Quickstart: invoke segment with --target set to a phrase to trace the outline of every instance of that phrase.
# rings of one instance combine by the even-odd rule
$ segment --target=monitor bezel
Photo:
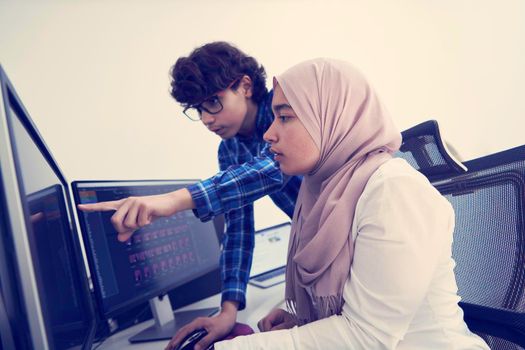
[[[170,291],[185,285],[215,270],[218,266],[211,269],[182,283],[173,283],[163,288],[143,294],[143,295],[112,307],[105,307],[97,278],[92,278],[93,286],[97,308],[101,312],[101,317],[108,318],[117,316],[122,313],[153,298],[160,296],[168,295]],[[154,179],[144,180],[83,180],[73,181],[71,184],[74,200],[76,205],[81,203],[79,195],[79,186],[90,184],[88,185],[104,184],[118,185],[127,186],[128,183],[132,186],[139,186],[147,184],[170,185],[177,185],[188,186],[199,181],[199,179],[176,179],[172,180],[166,179]],[[84,244],[89,266],[92,276],[95,271],[95,263],[88,237],[85,233],[86,224],[83,218],[82,212],[77,206],[77,217],[80,227],[81,234]],[[214,234],[213,236],[220,247],[220,241],[215,226],[212,221],[206,222],[213,230]]]
[[[268,231],[273,231],[285,226],[290,226],[291,228],[292,222],[288,221],[282,223],[263,228],[254,232],[255,235],[260,234],[266,233]]]
[[[83,262],[79,236],[74,220],[68,184],[56,161],[24,106],[1,65],[0,67],[0,80],[2,95],[0,110],[2,114],[0,122],[0,131],[3,135],[0,157],[0,168],[7,202],[6,209],[9,215],[7,224],[11,232],[19,232],[23,234],[12,235],[16,253],[17,277],[20,282],[33,345],[36,348],[48,349],[53,347],[53,338],[46,306],[41,304],[38,289],[39,284],[31,256],[30,240],[32,228],[25,214],[29,213],[27,205],[22,199],[25,190],[20,176],[21,172],[19,156],[15,142],[11,137],[14,133],[13,126],[14,118],[18,119],[33,142],[62,185],[69,227],[71,236],[68,242],[75,258],[71,260],[73,271],[78,274],[81,308],[85,312],[84,319],[87,328],[85,337],[82,341],[82,348],[90,347],[97,327],[96,313],[92,301],[87,276],[86,268]],[[31,317],[27,314],[27,310],[31,310]],[[11,108],[17,115],[12,115]]]
[[[273,231],[289,226],[290,228],[289,239],[291,236],[291,230],[292,222],[288,221],[285,222],[264,228],[263,228],[254,232],[254,235],[261,235],[268,232],[269,231]],[[274,269],[266,271],[256,274],[257,275],[251,275],[250,273],[249,279],[255,278],[266,274],[276,269]],[[281,268],[287,264],[285,262],[285,264],[277,268]],[[255,255],[255,250],[253,254]],[[252,267],[253,269],[253,264]]]

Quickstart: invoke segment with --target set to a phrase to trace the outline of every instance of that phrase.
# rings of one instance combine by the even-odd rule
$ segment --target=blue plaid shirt
[[[254,135],[248,138],[238,135],[220,143],[218,153],[220,172],[214,176],[188,187],[196,207],[194,214],[203,221],[207,221],[220,214],[225,213],[226,230],[223,240],[223,248],[220,259],[222,282],[222,301],[239,301],[239,310],[245,309],[246,289],[251,267],[254,243],[254,216],[253,201],[269,194],[273,202],[291,218],[301,183],[301,177],[283,175],[269,150],[269,145],[263,139],[263,135],[272,123],[274,118],[271,108],[272,92],[259,104]]]

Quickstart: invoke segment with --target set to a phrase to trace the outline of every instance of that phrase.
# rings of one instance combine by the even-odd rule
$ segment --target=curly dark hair
[[[234,80],[244,75],[250,76],[252,82],[252,99],[255,103],[259,103],[267,93],[266,82],[266,74],[263,66],[258,63],[253,57],[247,55],[232,45],[226,42],[211,42],[193,50],[188,57],[180,57],[170,71],[171,79],[171,95],[185,107],[200,103],[207,97],[225,88]],[[237,88],[239,81],[231,87]]]

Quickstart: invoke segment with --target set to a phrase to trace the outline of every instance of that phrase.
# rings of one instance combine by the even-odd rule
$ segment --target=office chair
[[[405,159],[408,163],[425,175],[430,181],[457,174],[462,174],[467,170],[463,164],[450,153],[442,139],[437,121],[433,120],[429,120],[413,127],[402,132],[403,141],[399,151],[394,156]]]
[[[515,148],[466,162],[467,172],[461,175],[453,175],[446,179],[433,181],[433,185],[452,203],[456,214],[456,225],[454,233],[453,256],[457,264],[455,271],[459,294],[462,298],[460,305],[465,313],[465,320],[471,329],[481,335],[492,349],[525,349],[525,187],[525,146]]]
[[[396,155],[405,159],[413,166],[427,176],[432,183],[453,205],[456,216],[456,222],[452,251],[456,263],[455,274],[465,320],[471,330],[485,339],[491,349],[525,349],[525,150],[524,146],[466,162],[463,166],[448,154],[440,136],[437,121],[427,121],[403,132],[403,143],[400,150]]]

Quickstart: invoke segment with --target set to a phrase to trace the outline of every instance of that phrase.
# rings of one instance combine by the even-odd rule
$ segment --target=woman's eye
[[[279,120],[284,123],[288,121],[290,118],[291,117],[280,115],[282,116],[278,116]]]

